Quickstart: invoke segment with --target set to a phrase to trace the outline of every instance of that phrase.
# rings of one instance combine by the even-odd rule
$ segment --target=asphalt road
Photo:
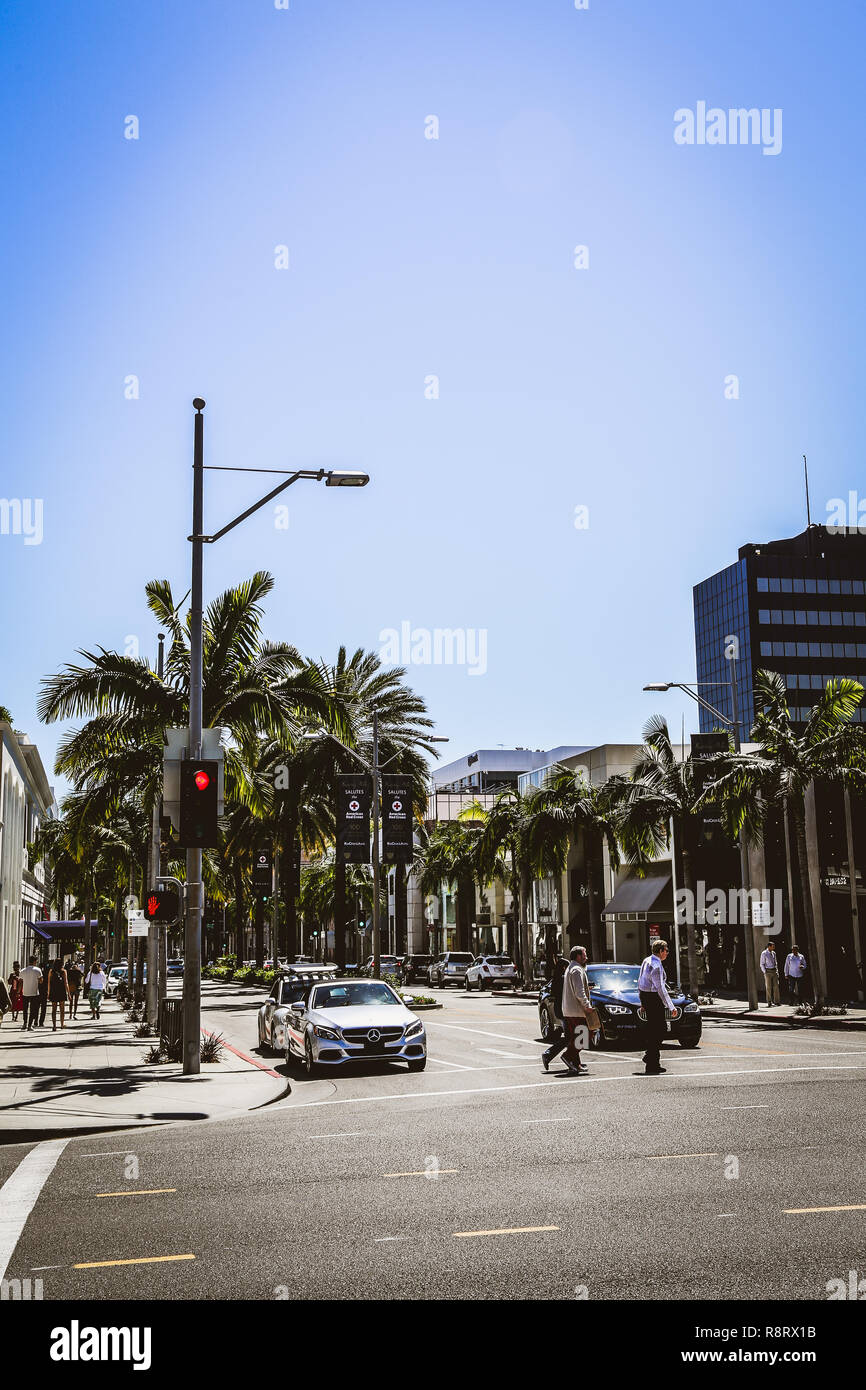
[[[858,1034],[819,1035],[716,1022],[707,1025],[700,1050],[665,1047],[666,1076],[645,1078],[636,1052],[584,1053],[591,1075],[577,1078],[541,1069],[536,1008],[529,1000],[433,991],[446,1007],[424,1015],[431,1055],[425,1074],[371,1065],[356,1073],[308,1081],[296,1068],[289,1097],[241,1119],[69,1140],[37,1199],[10,1262],[6,1277],[42,1277],[45,1299],[381,1298],[724,1299],[823,1299],[829,1279],[866,1275],[866,1178],[863,1106],[866,1042]],[[204,1023],[255,1058],[257,996],[205,986]],[[33,1146],[0,1150],[2,1182]],[[259,1059],[284,1076],[283,1060]]]

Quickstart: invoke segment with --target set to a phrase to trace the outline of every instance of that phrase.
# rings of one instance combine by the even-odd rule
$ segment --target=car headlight
[[[339,1040],[340,1035],[336,1030],[330,1029],[319,1025],[315,1025],[313,1031],[317,1037],[329,1040]]]
[[[407,1038],[413,1037],[419,1035],[423,1030],[423,1023],[419,1020],[417,1020],[406,1028],[404,1036]]]
[[[627,1015],[633,1011],[627,1006],[615,1004],[609,1004],[604,1006],[609,1014],[616,1015]]]
[[[683,1012],[695,1013],[700,1012],[699,1007],[696,1003],[692,1002],[684,1005]]]

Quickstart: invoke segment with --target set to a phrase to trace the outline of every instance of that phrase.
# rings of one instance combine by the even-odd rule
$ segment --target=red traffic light
[[[196,786],[200,791],[204,791],[210,784],[210,776],[203,770],[198,770],[194,776],[194,781]]]

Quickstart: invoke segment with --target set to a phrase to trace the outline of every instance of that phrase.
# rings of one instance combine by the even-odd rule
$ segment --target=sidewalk
[[[796,1016],[794,1005],[781,1004],[768,1008],[764,1002],[760,1002],[757,1011],[750,1011],[747,997],[732,998],[715,998],[712,1004],[700,1005],[703,1018],[734,1019],[751,1023],[759,1023],[774,1026],[812,1027],[821,1029],[866,1030],[866,1006],[849,1006],[845,1015],[834,1014],[815,1017]]]
[[[253,1110],[285,1094],[287,1082],[282,1076],[227,1048],[220,1063],[202,1064],[200,1077],[184,1077],[180,1063],[148,1064],[142,1058],[156,1039],[134,1038],[134,1026],[127,1023],[124,1009],[113,1000],[103,1000],[100,1020],[92,1020],[86,1003],[81,1003],[77,1019],[52,1032],[50,1005],[44,1028],[27,1032],[7,1014],[0,1026],[0,1145],[109,1130],[218,1118]]]

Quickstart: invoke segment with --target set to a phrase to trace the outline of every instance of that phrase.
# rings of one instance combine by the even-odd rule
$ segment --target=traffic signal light
[[[185,848],[209,848],[218,846],[218,778],[219,766],[216,760],[187,759],[180,765],[180,825],[179,844]]]
[[[148,891],[144,903],[144,914],[149,921],[167,924],[175,923],[179,915],[179,900],[177,891],[156,889]]]

